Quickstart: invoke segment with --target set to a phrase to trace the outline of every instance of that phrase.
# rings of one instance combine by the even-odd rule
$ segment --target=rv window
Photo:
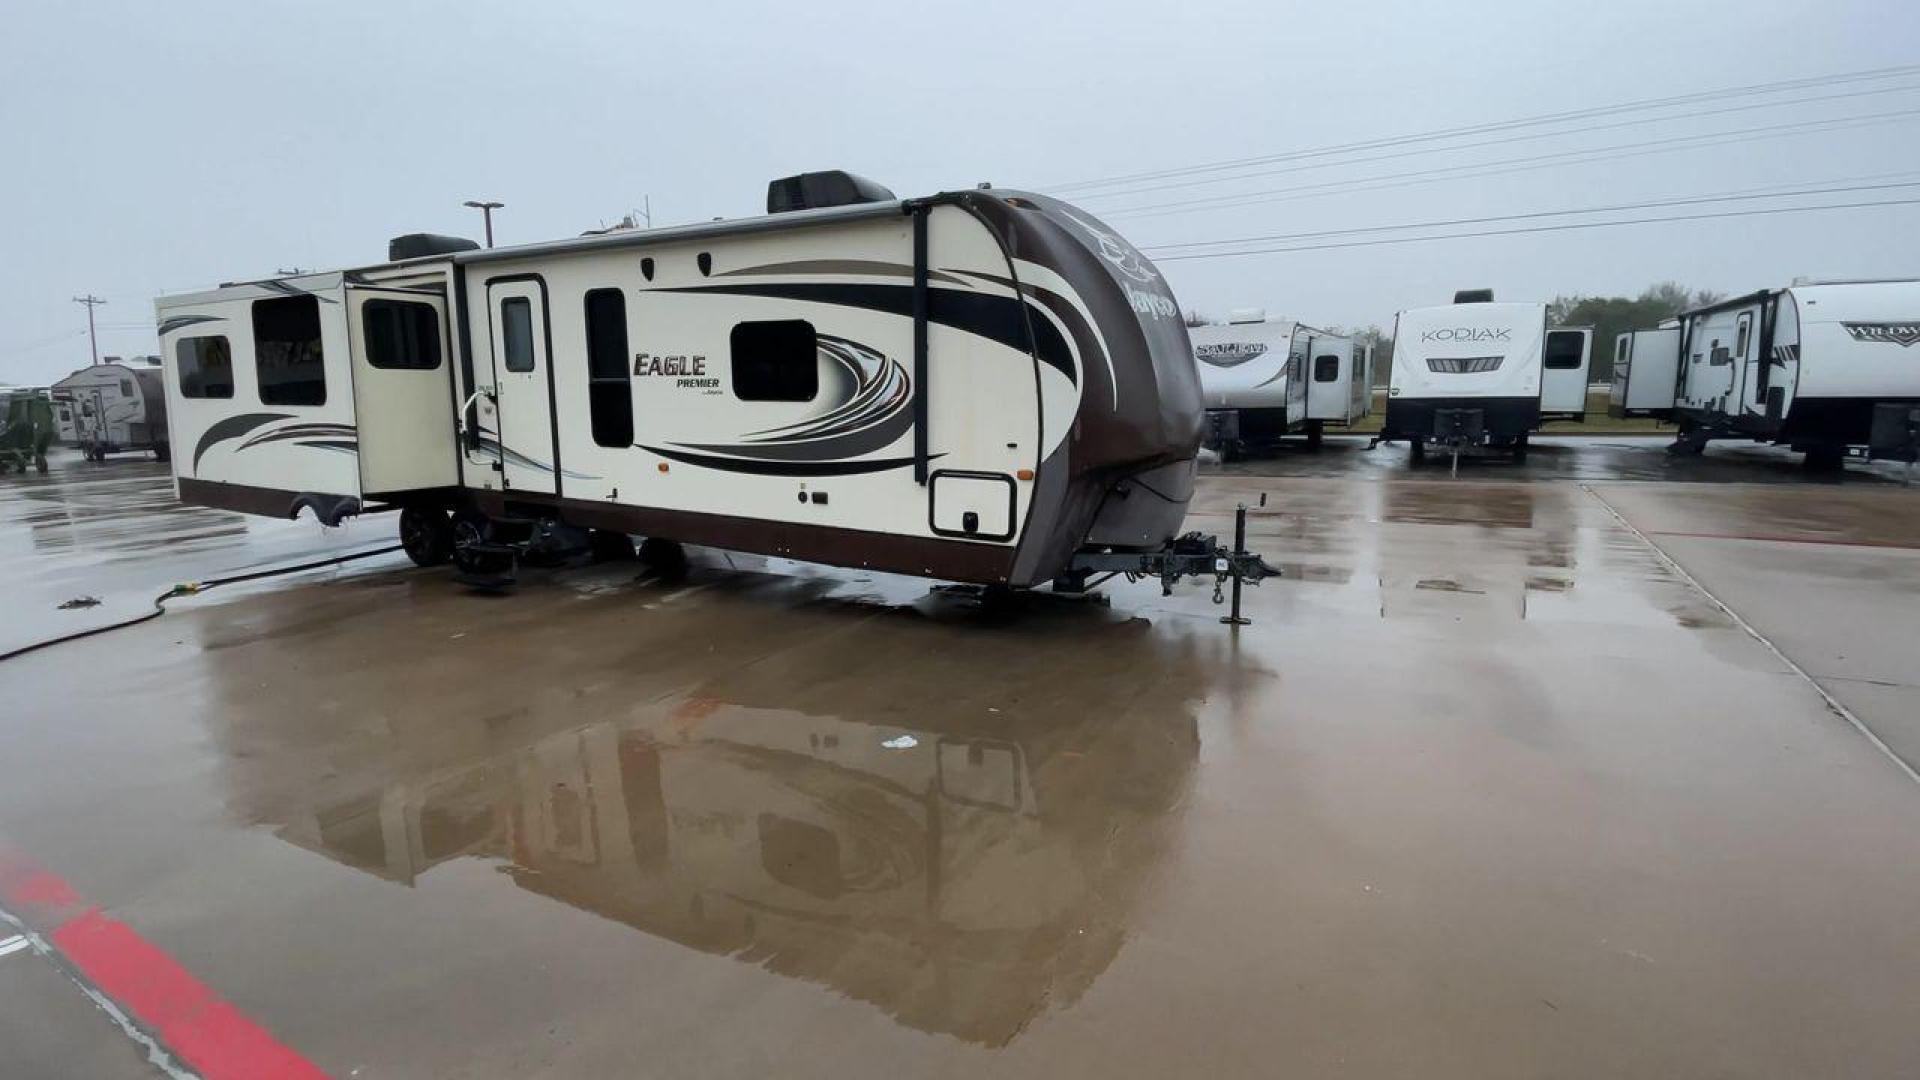
[[[1747,353],[1747,348],[1751,323],[1750,317],[1742,315],[1738,326],[1736,343],[1733,355],[1744,359]]]
[[[1724,366],[1731,363],[1731,355],[1727,348],[1714,341],[1709,356],[1709,366]]]
[[[233,398],[234,387],[230,346],[224,335],[182,338],[176,345],[176,363],[180,392],[185,398]]]
[[[1314,379],[1318,382],[1329,382],[1336,381],[1339,376],[1339,358],[1335,355],[1328,354],[1316,357],[1314,363]]]
[[[255,301],[251,308],[260,403],[275,405],[312,406],[326,403],[326,390],[318,299],[310,294]]]
[[[383,299],[369,299],[362,308],[362,320],[367,362],[374,368],[405,370],[433,370],[440,366],[438,311],[429,303]]]
[[[500,319],[502,328],[504,364],[507,371],[524,373],[533,371],[535,366],[533,330],[530,300],[524,297],[509,297],[502,300],[500,308]]]
[[[1571,332],[1553,332],[1549,334],[1544,357],[1544,368],[1551,370],[1569,370],[1578,369],[1581,365],[1584,341],[1582,334]]]
[[[129,398],[134,396],[134,391],[131,381],[123,379],[119,381],[119,387],[121,395]]]
[[[631,376],[627,358],[626,302],[623,291],[615,287],[588,291],[585,297],[585,314],[589,377],[589,402],[592,433],[597,445],[612,447],[627,447],[633,444]]]
[[[813,400],[818,391],[818,363],[816,333],[811,323],[800,320],[737,323],[731,334],[731,370],[734,393],[740,400],[803,402]]]

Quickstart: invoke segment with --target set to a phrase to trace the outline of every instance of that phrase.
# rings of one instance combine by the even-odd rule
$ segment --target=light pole
[[[504,203],[493,201],[482,201],[468,200],[463,205],[470,208],[480,209],[484,214],[486,247],[491,248],[493,244],[493,233],[491,221],[492,211],[503,207]]]
[[[89,294],[83,297],[76,297],[72,300],[83,305],[87,308],[89,327],[89,334],[92,363],[97,365],[99,361],[95,328],[94,308],[107,302],[103,299]]]

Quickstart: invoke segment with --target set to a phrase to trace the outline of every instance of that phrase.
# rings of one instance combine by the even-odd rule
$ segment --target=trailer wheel
[[[1409,439],[1410,461],[1416,464],[1424,462],[1426,455],[1426,446],[1424,438],[1417,436]]]
[[[418,566],[429,567],[445,564],[452,556],[454,551],[454,528],[448,516],[443,510],[419,507],[406,507],[401,512],[398,525],[400,541],[409,558]]]
[[[1512,449],[1513,458],[1516,464],[1523,464],[1527,461],[1528,449],[1528,436],[1525,432],[1515,437]]]
[[[455,565],[463,574],[476,577],[492,577],[505,574],[512,570],[512,557],[491,550],[494,530],[492,520],[477,512],[467,511],[456,515],[452,523],[452,558]]]
[[[683,547],[678,542],[658,537],[648,537],[639,545],[638,554],[640,559],[663,578],[672,579],[685,575],[687,567],[687,558]]]
[[[1822,443],[1808,448],[1804,454],[1804,467],[1810,471],[1825,472],[1836,472],[1843,469],[1846,449],[1842,444]]]
[[[162,463],[170,461],[170,447],[166,444],[159,444],[154,447],[155,460]]]
[[[631,535],[613,530],[595,529],[589,533],[589,550],[591,558],[596,562],[630,561],[635,557],[635,548]]]
[[[1319,420],[1308,421],[1306,432],[1307,438],[1307,445],[1310,450],[1318,451],[1322,448],[1324,436],[1324,422]]]

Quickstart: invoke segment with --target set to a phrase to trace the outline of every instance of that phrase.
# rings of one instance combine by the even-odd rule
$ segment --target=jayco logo
[[[1421,338],[1422,342],[1476,342],[1511,341],[1512,328],[1473,328],[1463,327],[1432,330],[1423,332]]]
[[[1855,341],[1894,344],[1904,347],[1911,346],[1920,341],[1920,322],[1901,322],[1897,323],[1842,323],[1845,329]]]
[[[1153,318],[1174,317],[1178,316],[1178,307],[1170,297],[1153,291],[1138,289],[1129,284],[1122,282],[1129,304],[1136,312]]]

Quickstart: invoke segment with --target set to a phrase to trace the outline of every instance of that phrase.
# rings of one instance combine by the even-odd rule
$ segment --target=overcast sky
[[[759,213],[767,179],[804,170],[846,167],[910,195],[984,182],[1032,188],[1699,91],[1920,62],[1920,3],[1771,0],[1338,4],[1040,2],[945,5],[822,3],[116,3],[33,5],[14,2],[0,44],[0,382],[47,383],[88,361],[80,293],[101,295],[102,353],[151,353],[154,296],[290,267],[335,268],[381,261],[389,236],[417,230],[479,235],[468,197],[504,200],[495,228],[501,244],[570,236],[650,201],[661,225]],[[1802,184],[1832,186],[1920,181],[1920,96],[1909,79],[1782,94],[1854,96],[1451,151],[1430,144],[1403,158],[1082,201],[1139,246],[1597,206]],[[1731,292],[1784,283],[1794,276],[1920,275],[1920,206],[1889,207],[1162,263],[1183,305],[1213,315],[1248,305],[1326,325],[1388,324],[1397,308],[1445,301],[1457,286],[1492,286],[1506,299],[1633,291],[1662,278]],[[1904,111],[1852,126],[1521,171],[1148,216],[1123,208],[1780,124]],[[1920,198],[1912,187],[1805,199],[1826,202]]]

